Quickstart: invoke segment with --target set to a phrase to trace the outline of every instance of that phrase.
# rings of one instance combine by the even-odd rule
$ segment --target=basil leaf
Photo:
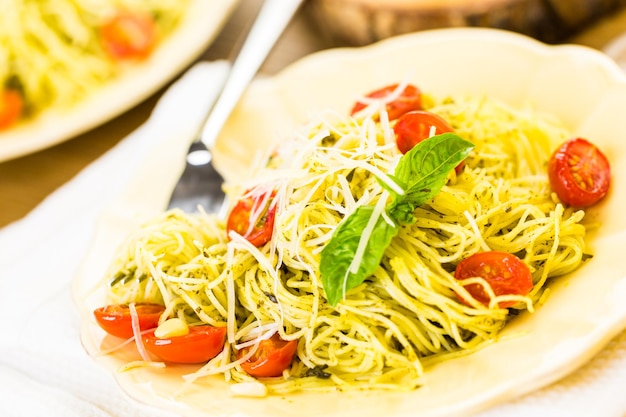
[[[355,274],[349,270],[355,256],[364,231],[373,214],[374,206],[361,206],[338,226],[334,233],[333,237],[321,252],[320,271],[322,282],[328,302],[333,306],[343,299],[345,292],[359,285],[376,270],[379,265],[385,250],[398,231],[398,227],[388,224],[381,215],[377,220],[372,233],[367,242],[361,262]]]
[[[401,224],[409,224],[415,221],[413,214],[416,208],[422,205],[435,196],[445,184],[449,173],[453,169],[467,157],[474,146],[454,133],[446,133],[441,135],[434,136],[419,143],[415,146],[400,159],[393,176],[394,181],[405,190],[405,195],[400,195],[392,192],[394,198],[387,210],[392,218]]]
[[[447,133],[442,135],[434,136],[419,143],[401,158],[392,178],[405,192],[402,196],[381,183],[392,195],[393,199],[386,212],[396,225],[391,225],[384,220],[382,216],[377,219],[372,233],[368,238],[361,261],[356,272],[350,271],[350,267],[357,253],[360,242],[364,237],[364,232],[374,212],[374,206],[361,206],[340,224],[333,233],[333,237],[321,252],[320,273],[327,300],[333,306],[343,299],[345,292],[363,283],[377,268],[391,239],[398,233],[398,225],[415,222],[414,213],[415,209],[436,195],[446,183],[449,172],[465,159],[474,146],[455,134]]]

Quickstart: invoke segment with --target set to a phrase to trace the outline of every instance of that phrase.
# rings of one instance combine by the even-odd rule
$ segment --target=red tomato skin
[[[204,363],[213,358],[223,350],[226,331],[226,327],[215,327],[207,325],[191,326],[187,335],[161,339],[155,336],[153,331],[144,335],[144,343],[148,351],[166,362],[184,364],[189,364]]]
[[[404,154],[411,150],[415,145],[431,136],[431,126],[435,127],[435,135],[451,132],[453,131],[452,127],[440,116],[431,112],[420,110],[409,112],[400,117],[394,126],[394,131],[396,139],[396,143],[399,150]]]
[[[386,112],[387,110],[389,120],[394,120],[406,113],[413,110],[418,110],[422,108],[421,91],[414,85],[408,84],[399,97],[386,105]],[[393,84],[374,91],[367,94],[366,97],[371,98],[383,98],[387,96],[397,89],[400,84]],[[365,108],[367,104],[360,102],[356,102],[351,110],[350,114],[353,115]]]
[[[226,228],[228,233],[234,231],[241,235],[253,245],[259,248],[270,241],[273,233],[276,211],[276,205],[271,203],[275,195],[273,191],[268,200],[268,205],[265,209],[265,211],[257,221],[254,227],[250,228],[250,219],[252,212],[256,211],[258,206],[265,198],[266,194],[252,197],[245,197],[239,200],[232,210],[227,220]]]
[[[18,121],[22,114],[24,104],[22,96],[19,92],[13,89],[6,89],[0,93],[0,130],[8,129]]]
[[[573,207],[583,208],[588,207],[596,203],[606,196],[610,186],[611,174],[610,165],[605,155],[593,144],[582,138],[575,138],[566,142],[553,153],[548,165],[548,173],[551,186],[554,191],[562,202]]]
[[[99,326],[110,335],[126,339],[133,337],[132,321],[128,305],[108,305],[94,310],[94,315]],[[145,304],[139,303],[135,305],[139,321],[141,331],[157,328],[159,319],[165,309],[163,306],[155,304]]]
[[[127,12],[121,11],[100,28],[100,32],[102,45],[107,53],[113,58],[117,60],[134,59],[144,59],[151,53],[157,41],[157,28],[152,17],[148,14]]]
[[[455,278],[461,280],[473,277],[480,277],[486,280],[496,295],[527,295],[533,287],[532,275],[529,267],[516,256],[505,252],[492,251],[476,253],[461,261],[457,266],[455,273]],[[485,305],[489,305],[490,297],[480,284],[469,284],[464,287],[475,299]],[[499,303],[499,308],[509,308],[517,303],[513,301]],[[469,302],[457,295],[462,302],[469,306]]]
[[[290,366],[297,348],[297,340],[287,341],[282,340],[278,334],[274,334],[271,338],[261,341],[256,351],[253,356],[241,364],[242,369],[251,376],[258,377],[273,377],[280,376],[284,370]],[[239,357],[244,356],[250,348],[244,348],[237,353]]]

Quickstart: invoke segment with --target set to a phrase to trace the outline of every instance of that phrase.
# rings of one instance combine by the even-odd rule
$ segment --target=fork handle
[[[297,10],[304,0],[265,0],[253,25],[238,55],[233,64],[232,68],[219,97],[212,108],[201,131],[200,138],[208,149],[212,149],[221,130],[248,85],[254,77],[277,40]]]

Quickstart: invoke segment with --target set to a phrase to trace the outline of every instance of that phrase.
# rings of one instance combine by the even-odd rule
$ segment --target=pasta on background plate
[[[76,104],[107,82],[118,76],[135,63],[148,58],[161,41],[175,29],[185,13],[190,0],[4,0],[0,5],[0,130],[7,129],[36,115],[47,108],[66,109]]]

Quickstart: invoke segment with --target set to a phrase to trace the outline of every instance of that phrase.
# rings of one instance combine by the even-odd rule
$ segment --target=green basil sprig
[[[447,133],[429,138],[419,143],[401,157],[391,178],[405,191],[401,195],[378,181],[387,189],[392,197],[391,202],[385,209],[386,217],[381,215],[374,219],[374,206],[362,206],[342,221],[335,230],[331,239],[321,252],[320,269],[321,278],[328,302],[334,307],[342,300],[346,292],[364,282],[378,267],[386,249],[399,230],[399,226],[415,222],[414,211],[436,195],[446,183],[449,172],[465,159],[473,148],[473,144],[452,133]],[[355,269],[352,264],[366,229],[374,221],[371,236],[365,244],[361,263]]]

